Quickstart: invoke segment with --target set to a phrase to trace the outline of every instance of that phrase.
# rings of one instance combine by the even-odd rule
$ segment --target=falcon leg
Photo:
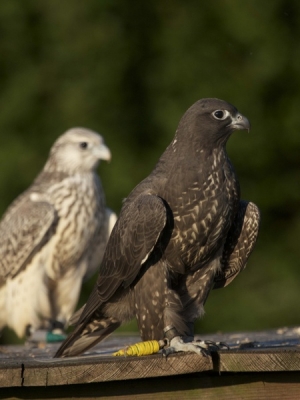
[[[169,287],[168,273],[163,263],[158,262],[146,271],[143,276],[136,285],[134,289],[134,302],[135,312],[141,336],[144,341],[153,340],[160,340],[164,338],[163,327],[170,325],[175,326],[177,330],[180,334],[184,334],[186,330],[186,325],[182,317],[182,306],[181,301],[177,293]]]
[[[49,319],[48,329],[47,340],[51,342],[64,340],[65,336],[65,330],[68,325],[70,319],[73,314],[80,295],[81,285],[85,266],[84,264],[77,268],[74,267],[71,269],[61,277],[55,281],[48,277],[45,277],[48,283],[49,290],[47,294],[47,298],[49,302],[50,310],[51,315]]]
[[[195,353],[206,357],[213,351],[217,351],[224,347],[228,347],[224,343],[220,342],[221,343],[216,343],[212,341],[207,341],[199,340],[195,341],[193,336],[179,336],[175,328],[167,327],[165,330],[165,335],[168,340],[169,346],[163,350],[163,355],[167,356],[174,353],[181,352],[195,352]]]
[[[61,342],[66,339],[67,335],[61,330],[54,330],[50,331],[45,329],[39,329],[32,331],[31,327],[27,326],[26,330],[27,342],[32,343],[50,343]]]
[[[165,355],[181,351],[185,352],[189,351],[206,356],[212,351],[217,351],[226,346],[224,343],[216,343],[212,341],[194,340],[194,321],[204,314],[204,305],[209,294],[213,286],[216,272],[220,268],[221,251],[219,252],[209,265],[196,271],[192,274],[185,277],[179,282],[177,289],[181,299],[183,307],[182,314],[186,321],[187,329],[184,336],[180,335],[171,324],[164,329],[165,335],[169,342],[169,346],[164,352]]]

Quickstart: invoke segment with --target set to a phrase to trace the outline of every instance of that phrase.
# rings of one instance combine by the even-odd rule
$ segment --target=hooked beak
[[[237,114],[233,119],[232,117],[232,121],[228,126],[233,130],[247,130],[249,133],[251,125],[249,121],[246,117],[241,114]]]
[[[109,149],[106,145],[102,144],[99,147],[95,148],[95,154],[99,160],[103,160],[110,161],[111,159],[111,153]]]

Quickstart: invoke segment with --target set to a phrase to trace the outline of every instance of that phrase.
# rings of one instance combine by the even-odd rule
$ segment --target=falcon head
[[[189,108],[182,118],[179,125],[179,130],[182,130],[190,136],[194,136],[191,138],[198,141],[200,140],[202,145],[207,144],[214,147],[216,145],[224,144],[227,140],[232,132],[236,130],[250,130],[250,123],[248,119],[240,113],[238,111],[233,105],[222,100],[211,98],[206,98],[198,101]]]
[[[83,128],[72,128],[59,137],[51,148],[49,160],[47,164],[49,164],[57,170],[60,170],[69,173],[73,173],[79,172],[81,173],[94,171],[101,160],[105,160],[109,161],[111,158],[111,153],[108,147],[104,143],[102,136],[90,130]]]

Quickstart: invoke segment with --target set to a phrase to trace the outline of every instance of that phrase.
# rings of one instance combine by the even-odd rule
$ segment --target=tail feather
[[[90,322],[86,323],[84,322],[78,325],[75,329],[67,338],[62,344],[56,353],[54,357],[56,358],[63,357],[70,357],[77,356],[81,354],[89,349],[94,346],[105,338],[121,325],[120,321],[112,318],[107,319],[96,319]]]
[[[81,315],[84,309],[85,305],[83,306],[75,312],[71,318],[69,320],[69,326],[73,326],[78,325],[80,318]]]

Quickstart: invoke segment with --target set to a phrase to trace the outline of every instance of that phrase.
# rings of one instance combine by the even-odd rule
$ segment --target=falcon
[[[19,337],[36,333],[41,330],[47,332],[63,330],[74,311],[79,297],[82,281],[93,274],[101,261],[109,235],[116,219],[115,214],[105,206],[105,199],[99,176],[95,172],[100,160],[110,160],[111,154],[102,137],[93,131],[82,128],[72,128],[59,137],[52,147],[46,164],[31,186],[12,203],[3,216],[0,223],[0,328],[7,326],[13,329]]]
[[[173,140],[162,155],[151,174],[136,186],[124,202],[118,219],[107,244],[97,282],[86,304],[71,320],[77,327],[62,344],[55,356],[62,357],[79,355],[101,341],[124,322],[136,317],[142,341],[162,340],[169,345],[165,352],[192,351],[202,355],[209,347],[209,343],[194,341],[194,321],[203,314],[204,306],[211,289],[226,286],[243,270],[257,239],[260,218],[258,208],[254,203],[240,200],[239,184],[225,147],[229,136],[236,130],[250,130],[250,123],[233,105],[218,99],[209,98],[199,100],[186,111],[181,120]]]

